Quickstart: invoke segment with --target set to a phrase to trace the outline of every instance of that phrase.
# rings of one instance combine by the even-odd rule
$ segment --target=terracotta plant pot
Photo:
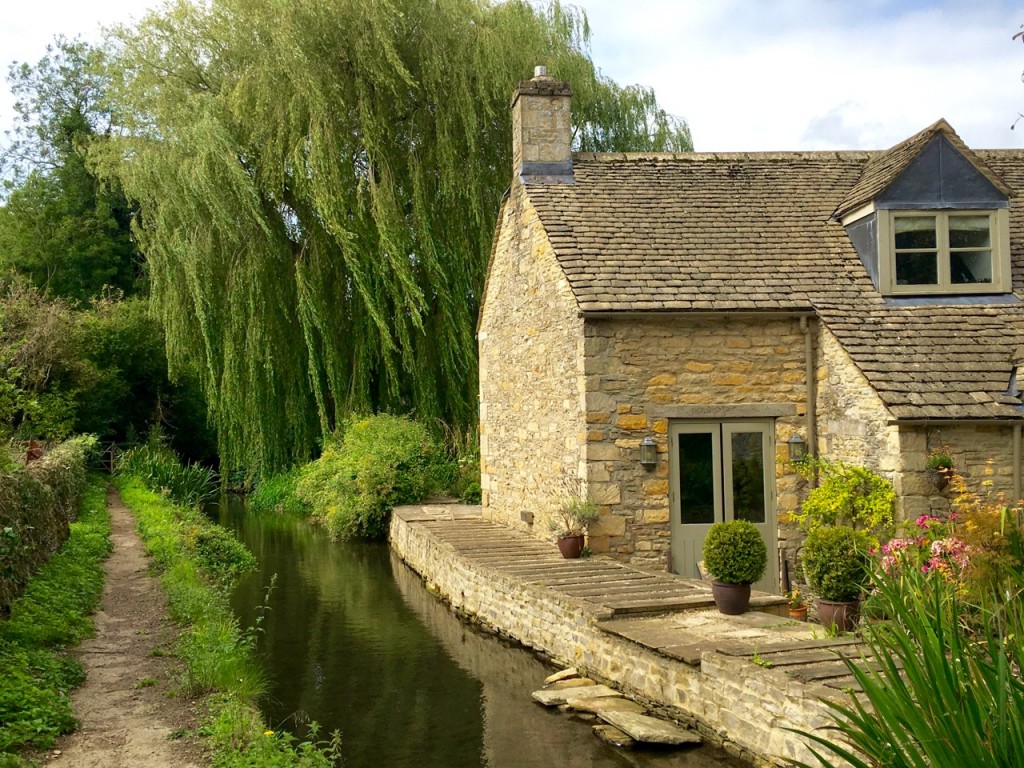
[[[807,620],[808,607],[804,605],[797,608],[789,607],[789,619],[804,622]]]
[[[581,556],[584,546],[584,534],[560,537],[557,541],[558,547],[563,557],[567,559],[575,559]]]
[[[749,606],[751,590],[751,584],[729,584],[716,581],[712,581],[712,591],[715,603],[720,613],[727,615],[739,615],[745,613]]]
[[[826,628],[835,627],[835,632],[852,632],[858,623],[860,604],[859,600],[846,602],[822,600],[818,600],[817,609],[819,623]]]

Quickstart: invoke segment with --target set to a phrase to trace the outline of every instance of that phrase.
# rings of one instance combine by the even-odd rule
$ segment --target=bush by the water
[[[439,443],[424,426],[405,417],[379,414],[354,420],[348,424],[340,436],[328,442],[321,457],[302,469],[296,495],[313,510],[314,516],[324,524],[331,536],[341,538],[381,538],[386,534],[389,515],[394,506],[416,502],[451,485],[456,474],[456,468]]]
[[[102,562],[109,552],[109,517],[106,511],[104,482],[94,477],[84,489],[78,508],[77,520],[70,525],[70,536],[60,552],[42,566],[13,605],[9,619],[0,622],[0,766],[23,765],[16,753],[24,747],[48,748],[58,735],[72,731],[78,725],[71,707],[70,692],[84,680],[82,665],[62,652],[63,648],[76,644],[93,633],[91,614],[100,598],[103,582]]]
[[[193,507],[216,496],[218,475],[215,471],[197,463],[183,464],[171,448],[162,444],[158,436],[145,444],[126,451],[116,461],[115,470],[118,475],[136,477],[151,491],[168,494],[176,503]]]
[[[88,435],[68,440],[51,448],[40,458],[26,465],[18,461],[9,461],[0,467],[0,616],[4,613],[34,571],[60,547],[68,536],[69,524],[76,512],[86,485],[86,466],[95,451],[96,440]]]

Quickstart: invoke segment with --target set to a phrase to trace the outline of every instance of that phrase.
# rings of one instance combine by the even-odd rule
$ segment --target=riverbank
[[[572,561],[561,560],[555,548],[483,519],[475,507],[446,506],[406,506],[393,511],[390,542],[397,554],[425,580],[429,588],[458,610],[564,665],[578,667],[590,677],[609,684],[668,717],[699,730],[707,740],[759,767],[814,760],[804,739],[789,729],[810,731],[832,723],[826,700],[847,700],[852,683],[841,655],[857,655],[857,647],[845,639],[827,640],[821,628],[775,615],[777,598],[762,598],[762,610],[727,618],[711,608],[707,586],[660,573],[645,572],[601,557]]]

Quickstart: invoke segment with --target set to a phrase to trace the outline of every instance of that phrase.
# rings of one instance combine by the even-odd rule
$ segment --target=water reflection
[[[293,517],[248,513],[236,498],[221,503],[218,518],[252,549],[262,570],[241,582],[231,601],[244,626],[252,625],[272,574],[278,574],[259,644],[273,684],[264,709],[270,723],[295,729],[294,713],[303,713],[329,730],[342,730],[345,768],[459,768],[485,765],[489,768],[667,766],[734,768],[742,765],[719,751],[705,748],[683,753],[627,752],[606,746],[590,733],[590,726],[534,705],[529,695],[551,671],[531,653],[479,632],[460,621],[423,587],[421,580],[382,544],[332,543],[316,529]]]

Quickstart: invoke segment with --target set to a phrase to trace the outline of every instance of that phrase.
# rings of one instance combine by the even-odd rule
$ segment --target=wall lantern
[[[658,465],[657,444],[651,436],[647,436],[640,442],[640,464],[648,471],[652,470]]]
[[[801,463],[807,456],[807,444],[803,438],[798,434],[794,434],[787,440],[788,458],[791,463]]]

